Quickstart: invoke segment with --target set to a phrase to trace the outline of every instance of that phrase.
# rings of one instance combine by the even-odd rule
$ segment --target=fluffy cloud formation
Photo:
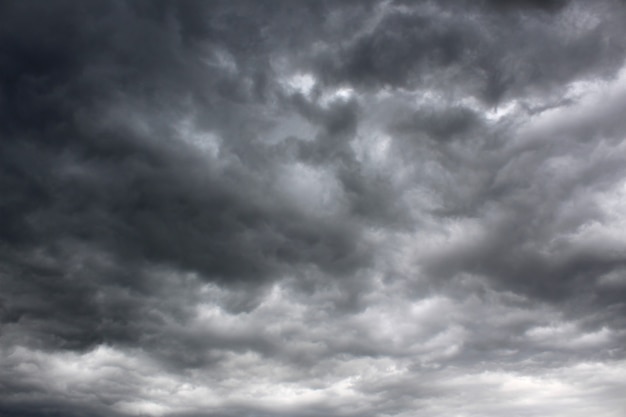
[[[0,388],[0,414],[8,416],[162,416],[166,417],[293,416],[576,416],[620,417],[625,413],[626,367],[626,130],[626,9],[620,1],[485,1],[388,1],[162,2],[5,2],[0,5]]]

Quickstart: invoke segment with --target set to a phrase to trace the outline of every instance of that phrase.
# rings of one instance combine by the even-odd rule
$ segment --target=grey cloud
[[[404,119],[399,120],[391,127],[391,131],[400,134],[406,133],[412,140],[429,139],[437,141],[444,141],[458,139],[462,140],[471,137],[472,131],[478,129],[482,134],[481,123],[481,117],[474,111],[470,109],[459,106],[457,107],[447,108],[442,111],[433,110],[417,111]]]
[[[0,8],[0,333],[0,414],[11,416],[346,416],[537,415],[614,417],[623,409],[626,267],[623,113],[625,102],[623,4],[617,1],[534,1],[472,2],[163,2],[1,3]]]
[[[216,18],[217,28],[204,27],[211,10],[203,3],[176,5],[119,2],[107,4],[59,5],[5,5],[6,68],[2,73],[6,140],[2,146],[2,236],[3,282],[2,315],[5,342],[50,350],[89,350],[100,344],[128,345],[149,344],[156,356],[184,367],[204,363],[202,349],[272,349],[272,344],[255,337],[231,340],[203,333],[203,337],[219,339],[211,342],[165,330],[169,319],[185,322],[189,315],[181,301],[193,296],[192,291],[179,293],[154,271],[163,269],[177,275],[197,271],[201,281],[213,281],[239,289],[236,295],[224,301],[227,310],[246,311],[256,307],[267,283],[297,271],[296,265],[312,265],[338,278],[365,266],[367,249],[358,242],[360,232],[350,223],[335,219],[314,219],[272,201],[273,186],[268,182],[273,158],[267,149],[248,142],[256,121],[239,102],[263,100],[238,82],[246,74],[232,75],[232,69],[200,64],[206,37],[216,36],[217,52],[225,48],[241,71],[251,71],[248,53],[263,55],[262,45],[248,42],[260,30],[250,16],[220,8],[227,17]],[[218,132],[224,142],[220,156],[209,165],[192,148],[176,140],[176,112],[184,111],[187,94],[203,109],[197,119]],[[226,23],[230,19],[248,21],[248,35]],[[342,119],[329,120],[327,140],[341,128]],[[35,32],[24,33],[20,28],[29,19],[39,20]],[[221,171],[213,166],[227,159],[235,162]],[[164,337],[180,339],[177,343],[158,341]],[[161,303],[163,297],[172,297],[172,303]]]
[[[30,126],[29,140],[6,144],[7,191],[27,189],[32,196],[17,195],[5,204],[7,233],[39,234],[80,236],[89,239],[92,230],[113,250],[141,257],[165,259],[208,271],[221,270],[225,276],[266,275],[270,264],[253,250],[237,251],[239,255],[250,253],[249,262],[231,262],[229,240],[241,231],[264,227],[276,230],[276,235],[293,234],[296,240],[307,246],[307,240],[329,240],[345,246],[340,236],[320,235],[299,222],[297,214],[282,213],[287,219],[283,225],[274,224],[262,202],[250,201],[251,194],[238,188],[254,179],[244,166],[236,167],[217,177],[203,171],[202,162],[178,144],[164,143],[166,137],[173,135],[171,118],[160,119],[158,113],[166,110],[161,102],[149,120],[150,132],[164,137],[140,137],[136,132],[101,126],[89,120],[107,110],[97,103],[95,107],[85,98],[62,94],[58,97],[27,97],[25,101],[8,93],[11,111],[19,111],[20,106],[28,107],[28,116],[13,115],[10,125],[22,121]],[[103,84],[95,93],[106,95],[107,82],[116,90],[126,89],[126,82],[115,78],[131,70],[129,90],[121,96],[131,101],[139,93],[139,106],[151,97],[150,89],[156,89],[174,108],[179,110],[181,100],[207,78],[198,79],[199,64],[196,58],[185,57],[189,50],[176,51],[177,33],[162,21],[168,11],[141,3],[131,6],[123,4],[108,6],[123,19],[137,19],[139,27],[125,26],[102,17],[95,18],[87,5],[86,16],[113,30],[118,24],[129,33],[123,33],[124,43],[103,46],[102,54],[111,53],[110,60],[131,60],[115,64],[118,68],[105,68],[100,80],[69,81],[76,73],[96,71],[84,65],[96,65],[103,57],[81,56],[83,45],[50,45],[47,50],[29,52],[41,59],[49,54],[52,61],[20,69],[17,81],[6,83],[22,94],[29,94],[30,71],[37,71],[36,66],[51,67],[60,74],[61,81],[45,78],[33,81],[50,84],[59,89],[78,88],[80,94],[90,94],[96,83]],[[232,128],[232,132],[224,133],[225,149],[245,163],[262,150],[246,147],[236,135],[250,135],[249,130],[216,122],[218,132]],[[232,97],[214,98],[220,104],[211,105],[202,113],[203,123],[208,123],[204,116],[224,105],[230,118],[237,112],[246,120],[245,110],[236,108],[237,91],[226,91]],[[59,114],[44,111],[52,122],[67,120],[64,126],[51,126],[45,119],[37,126],[37,114],[30,107],[58,108]],[[251,237],[250,244],[276,252],[288,252],[293,250]],[[237,56],[242,53],[238,48],[258,48],[232,36],[222,36],[236,45],[225,45]],[[63,9],[52,8],[47,21],[42,22],[41,28],[62,23]],[[125,51],[133,45],[140,47],[153,30],[156,36],[153,51],[138,47],[136,52]],[[21,59],[22,50],[17,50],[14,65],[30,65],[28,59]],[[86,35],[69,33],[68,40],[78,43]],[[78,55],[84,62],[73,63],[67,55]],[[36,226],[23,223],[25,217],[31,217]],[[96,40],[113,41],[96,32]],[[329,135],[340,125],[331,121]],[[159,230],[160,225],[171,224],[168,232]],[[154,75],[144,70],[144,66],[159,73]],[[177,237],[173,230],[178,230],[186,238]],[[196,13],[207,12],[199,4]],[[23,49],[46,46],[26,45]],[[187,27],[186,21],[179,21],[180,26]],[[55,213],[59,218],[51,218],[48,213]],[[33,206],[48,208],[38,211]],[[77,27],[75,31],[92,29]],[[77,116],[79,123],[70,123]],[[107,77],[106,69],[114,73]],[[38,145],[43,140],[50,145]]]
[[[606,13],[614,13],[615,20],[601,26],[586,19],[579,3],[573,2],[567,7],[545,7],[551,12],[548,18],[526,19],[523,7],[507,7],[538,4],[541,2],[496,2],[513,13],[504,16],[484,14],[470,6],[450,14],[459,4],[446,5],[440,9],[436,7],[414,7],[410,4],[400,9],[387,8],[373,30],[363,29],[363,33],[343,42],[341,47],[322,53],[319,62],[321,75],[330,83],[350,83],[362,86],[417,89],[432,86],[445,87],[450,91],[462,88],[462,94],[469,92],[489,104],[496,105],[512,97],[558,90],[562,83],[592,73],[604,73],[608,75],[620,65],[624,55],[624,47],[619,36],[614,36],[612,25],[619,25],[619,16],[623,11],[620,6],[605,3],[597,8]],[[534,47],[538,42],[542,43],[542,48]]]
[[[560,8],[565,6],[568,2],[567,0],[523,0],[497,1],[488,1],[492,6],[497,8],[499,7],[505,9],[509,8],[518,9],[543,10],[552,11]]]

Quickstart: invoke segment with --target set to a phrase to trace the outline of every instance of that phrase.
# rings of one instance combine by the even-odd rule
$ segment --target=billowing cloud
[[[626,232],[626,66],[626,9],[621,1],[484,1],[240,2],[2,2],[0,10],[0,414],[8,416],[156,416],[173,417],[286,416],[576,416],[620,417],[626,412]]]

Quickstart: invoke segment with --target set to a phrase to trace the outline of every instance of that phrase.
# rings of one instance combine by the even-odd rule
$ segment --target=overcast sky
[[[4,417],[624,417],[626,409],[626,3],[617,0],[271,1],[13,1],[0,1],[0,415]]]

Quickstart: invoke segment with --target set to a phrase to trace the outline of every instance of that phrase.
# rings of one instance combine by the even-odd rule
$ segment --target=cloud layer
[[[624,3],[617,1],[395,1],[155,2],[2,2],[0,17],[0,414],[8,416],[164,416],[168,417],[293,416],[492,416],[621,417],[626,411],[626,145],[626,36]]]

